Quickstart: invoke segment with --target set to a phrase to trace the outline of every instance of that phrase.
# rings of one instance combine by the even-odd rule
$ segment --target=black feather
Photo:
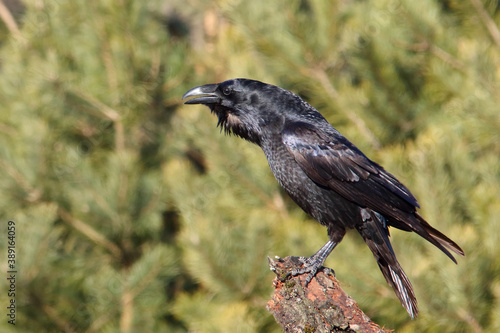
[[[456,262],[449,250],[464,256],[462,249],[454,242],[428,224],[416,211],[420,206],[410,190],[382,167],[365,156],[360,150],[329,124],[321,114],[298,96],[284,89],[257,81],[244,79],[235,79],[216,84],[194,88],[186,93],[185,97],[202,96],[188,101],[188,104],[206,103],[219,118],[218,126],[227,133],[232,133],[260,146],[264,152],[274,175],[280,184],[295,202],[306,212],[327,228],[330,241],[312,257],[314,263],[302,270],[314,274],[327,256],[342,239],[347,229],[356,229],[362,236],[375,257],[384,276],[412,318],[418,313],[417,302],[410,282],[398,262],[389,240],[389,227],[393,226],[402,230],[415,232],[433,244]]]

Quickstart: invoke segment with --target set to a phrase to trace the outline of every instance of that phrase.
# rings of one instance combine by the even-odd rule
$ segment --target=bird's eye
[[[233,90],[229,87],[224,87],[222,91],[225,96],[226,94],[226,96],[231,94]]]

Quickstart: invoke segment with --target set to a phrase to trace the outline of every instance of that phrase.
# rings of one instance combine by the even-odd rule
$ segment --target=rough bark
[[[267,304],[267,309],[272,313],[276,320],[283,328],[284,332],[305,332],[309,333],[334,332],[389,332],[382,329],[360,310],[356,302],[341,289],[338,282],[330,269],[324,268],[318,272],[306,288],[304,285],[307,275],[290,276],[289,271],[302,266],[297,257],[287,257],[283,259],[276,257],[276,259],[269,258],[270,269],[276,273],[277,277],[273,282],[275,289],[275,293]]]

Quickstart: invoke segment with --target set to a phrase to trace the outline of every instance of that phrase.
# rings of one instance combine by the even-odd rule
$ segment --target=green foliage
[[[352,232],[327,260],[347,290],[373,319],[386,327],[405,332],[471,332],[500,330],[500,263],[498,258],[500,239],[500,164],[499,69],[500,49],[499,16],[495,2],[465,1],[328,1],[324,0],[260,1],[70,1],[26,1],[13,26],[2,14],[0,57],[0,157],[1,219],[16,221],[18,259],[16,328],[1,320],[0,331],[57,331],[280,332],[265,306],[273,287],[265,256],[310,255],[326,242],[326,231],[303,214],[278,187],[259,148],[218,132],[215,119],[206,108],[182,107],[180,97],[192,86],[237,77],[248,77],[274,83],[299,93],[368,155],[406,183],[419,200],[423,217],[461,245],[467,254],[457,266],[416,235],[393,230],[394,249],[414,285],[422,314],[411,322],[383,278],[368,249],[356,234]],[[5,279],[1,284],[0,305],[8,303]],[[6,237],[0,238],[0,248],[6,249]]]
[[[129,331],[141,328],[147,331],[180,329],[182,325],[172,318],[166,320],[177,288],[175,283],[182,271],[179,261],[179,247],[163,237],[167,191],[161,181],[162,146],[169,144],[164,138],[169,129],[171,97],[176,98],[186,87],[164,90],[166,83],[182,79],[184,69],[177,64],[187,50],[185,43],[176,41],[152,15],[152,9],[132,0],[118,7],[113,1],[96,4],[84,1],[27,3],[20,36],[15,36],[2,48],[2,126],[0,162],[5,172],[1,185],[6,197],[1,204],[2,220],[13,219],[18,223],[18,325],[28,331],[85,331],[116,330]],[[174,286],[169,295],[165,291],[169,285]]]

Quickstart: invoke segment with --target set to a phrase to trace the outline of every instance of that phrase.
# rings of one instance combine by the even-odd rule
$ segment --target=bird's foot
[[[335,276],[334,270],[322,266],[324,260],[315,255],[309,257],[293,257],[299,266],[300,263],[302,266],[301,268],[295,269],[290,272],[291,276],[295,276],[307,273],[309,273],[305,281],[305,287],[309,284],[317,273],[318,271],[323,270],[326,274]]]
[[[305,284],[306,288],[312,279],[321,268],[323,264],[327,257],[335,247],[339,243],[331,240],[329,240],[326,244],[313,255],[310,257],[295,257],[297,261],[297,265],[302,264],[302,268],[291,270],[290,274],[294,276],[306,273],[310,273],[309,274],[306,279]],[[328,272],[329,273],[334,272],[330,268]]]

